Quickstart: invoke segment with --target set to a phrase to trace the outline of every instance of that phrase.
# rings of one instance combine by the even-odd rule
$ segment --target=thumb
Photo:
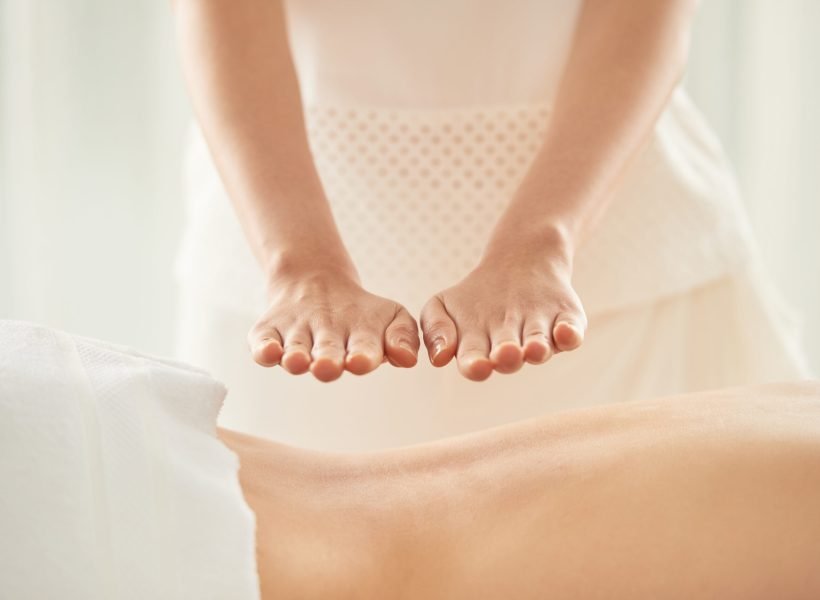
[[[425,345],[432,364],[437,367],[445,366],[455,355],[458,343],[457,329],[439,296],[433,296],[422,308],[420,321]]]

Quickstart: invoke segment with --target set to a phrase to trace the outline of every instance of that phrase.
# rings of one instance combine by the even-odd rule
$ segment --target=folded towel
[[[237,477],[238,458],[216,438],[216,419],[227,390],[205,372],[177,362],[144,355],[129,349],[22,322],[0,320],[0,580],[0,598],[125,599],[232,599],[259,598],[255,556],[254,516],[242,496]]]

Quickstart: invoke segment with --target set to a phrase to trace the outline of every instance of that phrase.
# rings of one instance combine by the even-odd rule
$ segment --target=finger
[[[457,355],[458,368],[463,375],[472,381],[482,381],[488,378],[493,370],[493,363],[489,360],[490,341],[485,331],[477,329],[472,329],[464,332],[460,337]]]
[[[418,326],[414,318],[404,307],[400,307],[393,320],[385,330],[384,339],[384,346],[388,358],[393,365],[408,368],[414,366],[417,362],[418,352],[420,345]]]
[[[310,372],[321,381],[328,382],[339,378],[344,370],[345,342],[343,332],[339,328],[321,327],[312,331],[313,344],[311,352],[312,361],[310,365]]]
[[[283,368],[292,374],[297,375],[306,373],[310,367],[311,359],[312,337],[308,326],[296,326],[288,330],[285,337],[284,353],[280,362]]]
[[[504,323],[490,328],[491,353],[489,357],[495,370],[501,373],[512,373],[518,371],[524,364],[524,354],[520,338],[521,324],[518,318],[505,319]]]
[[[349,335],[347,342],[345,361],[345,368],[352,373],[359,375],[365,374],[375,369],[383,362],[384,352],[381,333],[376,329],[357,327]]]
[[[528,318],[525,322],[522,329],[522,343],[524,350],[524,355],[525,361],[531,364],[541,364],[549,360],[553,353],[550,329],[547,320],[542,318]]]
[[[445,366],[455,355],[459,340],[456,326],[439,297],[434,295],[423,307],[421,313],[421,327],[426,348],[432,364],[437,367]]]
[[[586,326],[586,316],[580,311],[567,311],[558,314],[555,319],[552,330],[552,335],[554,346],[556,351],[570,351],[576,349],[583,343]]]
[[[267,325],[257,325],[248,333],[248,342],[254,361],[262,366],[269,367],[274,366],[279,363],[283,352],[281,336],[275,326]]]

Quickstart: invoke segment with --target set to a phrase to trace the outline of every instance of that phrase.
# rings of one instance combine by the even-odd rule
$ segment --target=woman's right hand
[[[284,1],[180,1],[174,2],[183,66],[198,120],[244,233],[263,273],[268,276],[269,306],[247,337],[256,363],[267,366],[279,364],[292,374],[310,372],[322,381],[337,379],[345,369],[360,374],[374,370],[386,359],[396,366],[410,367],[416,363],[419,344],[418,325],[402,305],[366,292],[346,254],[311,151],[306,129],[299,83],[289,42]]]
[[[318,379],[326,382],[338,379],[345,369],[359,376],[372,371],[385,361],[399,367],[415,366],[420,345],[417,322],[402,305],[364,290],[355,274],[332,268],[318,268],[272,277],[269,287],[269,306],[249,332],[248,339],[253,359],[262,366],[269,367],[279,364],[290,373],[298,375],[309,371]]]

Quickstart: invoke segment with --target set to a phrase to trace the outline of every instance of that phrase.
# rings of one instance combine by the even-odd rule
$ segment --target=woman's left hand
[[[431,298],[422,309],[421,326],[432,364],[443,367],[455,356],[461,372],[471,380],[484,380],[494,371],[513,373],[526,362],[543,363],[555,352],[575,349],[582,343],[587,322],[580,300],[571,285],[572,249],[586,237],[606,210],[623,172],[647,141],[668,99],[684,74],[691,27],[697,4],[694,0],[633,2],[626,11],[622,1],[583,2],[572,44],[552,106],[549,127],[528,172],[500,220],[480,264],[461,281]]]
[[[539,364],[547,361],[554,353],[576,349],[582,344],[587,325],[587,320],[580,300],[571,285],[571,263],[559,246],[549,240],[541,240],[535,243],[516,242],[496,245],[484,255],[478,266],[457,284],[434,295],[421,310],[421,322],[424,341],[433,366],[445,366],[455,356],[461,373],[470,380],[481,381],[489,377],[493,370],[503,373],[512,373],[520,369],[524,363]]]

